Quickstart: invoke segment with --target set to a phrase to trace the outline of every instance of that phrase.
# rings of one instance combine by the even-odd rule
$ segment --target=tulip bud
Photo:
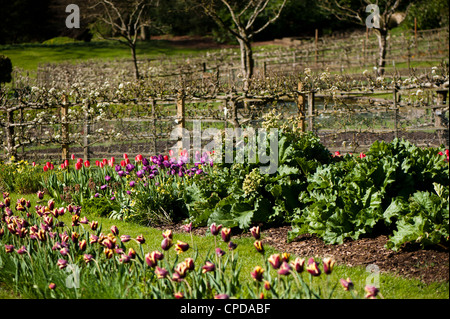
[[[12,245],[5,244],[5,247],[4,245],[6,253],[10,253],[14,251],[14,246]]]
[[[145,260],[148,266],[153,268],[154,267],[157,265],[157,261],[154,256],[151,256],[153,255],[149,253],[145,255]]]
[[[303,272],[304,268],[305,259],[297,257],[291,264],[293,268],[294,268],[297,273],[299,273]]]
[[[262,281],[263,277],[264,269],[262,267],[258,266],[257,265],[251,273],[252,278],[257,281]]]
[[[164,238],[162,241],[161,246],[162,250],[166,251],[171,248],[172,244],[172,240],[168,238]]]
[[[259,226],[255,226],[250,229],[251,235],[257,240],[261,239],[260,238],[260,228]]]
[[[93,258],[93,256],[89,254],[84,254],[83,258],[86,264],[88,264]]]
[[[230,241],[231,237],[231,229],[229,228],[223,228],[221,232],[221,236],[223,241],[227,243],[228,242]]]
[[[118,226],[113,225],[111,228],[111,232],[116,236],[118,236],[119,232],[118,228],[116,227]]]
[[[254,242],[254,246],[258,252],[262,253],[264,252],[264,248],[262,242],[258,240]]]
[[[136,237],[136,241],[140,244],[144,244],[145,242],[145,240],[143,236],[141,235],[140,235]]]
[[[178,254],[179,254],[188,250],[189,248],[189,244],[178,240],[176,246],[175,244],[175,249],[177,253]]]
[[[347,291],[351,290],[354,286],[353,283],[350,278],[346,278],[348,279],[346,280],[342,278],[340,280],[341,285],[342,285],[344,290]]]
[[[306,270],[313,276],[319,276],[321,273],[320,269],[318,267],[318,263],[314,261],[315,260],[311,257],[308,261],[308,264]]]
[[[184,262],[185,262],[187,269],[191,271],[195,269],[195,267],[194,260],[191,258],[186,258]]]
[[[124,235],[120,236],[120,238],[121,242],[125,243],[130,241],[131,240],[131,236],[129,235]]]
[[[87,246],[87,244],[86,240],[83,239],[80,243],[79,241],[79,248],[81,251],[85,251]]]
[[[93,231],[97,230],[98,226],[98,222],[97,221],[93,221],[89,224],[90,226]]]
[[[374,286],[370,285],[366,285],[365,288],[364,288],[367,293],[365,296],[366,300],[367,298],[371,299],[375,299],[379,292],[379,289]]]
[[[59,269],[63,269],[66,268],[67,264],[68,264],[67,260],[61,259],[59,259],[57,263],[57,265]]]
[[[325,258],[324,257],[323,262],[324,273],[328,275],[331,274],[335,263],[335,260],[332,258]]]
[[[210,272],[211,271],[215,271],[215,265],[209,261],[208,260],[202,268],[202,273]]]
[[[167,230],[162,233],[163,238],[166,238],[173,239],[173,234],[172,230]]]
[[[44,192],[40,191],[38,191],[37,194],[38,199],[41,200],[44,198]]]
[[[210,228],[211,234],[215,236],[218,235],[218,234],[222,227],[222,225],[217,226],[216,223],[212,223],[214,224],[211,224]]]
[[[156,274],[158,279],[162,279],[166,277],[168,275],[168,271],[166,269],[158,267],[157,265],[155,269],[155,274]]]
[[[50,290],[54,290],[56,288],[56,284],[52,283],[50,283],[48,287]]]
[[[287,275],[289,274],[291,269],[290,265],[286,262],[284,261],[281,266],[278,270],[278,272],[277,273],[281,275]]]
[[[17,252],[19,255],[23,255],[23,254],[27,253],[26,247],[24,246],[21,247],[21,248],[17,250]]]

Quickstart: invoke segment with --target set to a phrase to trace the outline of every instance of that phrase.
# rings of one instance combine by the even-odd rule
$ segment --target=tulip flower
[[[224,256],[225,254],[225,250],[224,252],[221,248],[217,247],[215,250],[217,256],[220,257]]]
[[[59,269],[63,269],[66,268],[68,263],[67,260],[61,259],[59,259],[57,263],[57,265]]]
[[[84,253],[83,258],[86,264],[88,264],[93,258],[93,256],[89,254],[85,254]]]
[[[50,283],[48,287],[50,290],[54,290],[56,288],[56,284],[54,283]]]
[[[278,254],[272,254],[268,259],[268,261],[274,269],[279,269],[281,265],[282,261],[280,255]]]
[[[328,275],[331,274],[332,271],[335,263],[335,260],[332,258],[325,258],[324,257],[323,262],[324,273]]]
[[[254,242],[254,246],[258,252],[262,253],[264,252],[264,248],[262,242],[258,240]]]
[[[341,285],[342,285],[344,290],[347,291],[351,290],[354,286],[353,283],[350,278],[346,278],[348,279],[346,280],[342,278],[340,280]]]
[[[118,228],[116,228],[118,227],[114,225],[110,227],[112,228],[110,229],[113,235],[114,234],[116,236],[118,236],[119,232]]]
[[[137,236],[135,240],[140,244],[144,244],[145,242],[145,240],[143,236],[142,235],[138,235],[140,236]]]
[[[216,223],[212,223],[210,227],[210,232],[211,230],[212,235],[217,236],[219,233],[222,227],[222,225],[217,226]]]
[[[44,198],[44,192],[40,191],[38,191],[37,194],[38,199],[41,200]]]
[[[128,252],[128,256],[129,256],[134,259],[136,257],[136,253],[134,249],[130,247]]]
[[[189,232],[188,233],[192,231],[192,222],[188,224],[186,224],[182,226],[185,232]]]
[[[281,260],[287,262],[289,262],[290,256],[290,254],[286,252],[285,252],[281,254]]]
[[[209,261],[206,261],[205,265],[202,268],[202,273],[210,272],[215,271],[215,265]]]
[[[173,234],[172,230],[165,230],[162,234],[163,238],[173,239]]]
[[[119,262],[123,263],[127,263],[130,262],[131,258],[129,255],[122,254],[120,260],[119,258]]]
[[[82,167],[82,163],[78,162],[75,164],[75,169],[78,170],[80,170]]]
[[[237,244],[233,243],[235,242],[230,241],[228,244],[228,249],[231,250],[235,250],[237,248]]]
[[[71,156],[71,160],[75,160],[76,156],[75,158],[75,154],[72,154]]]
[[[113,250],[108,248],[104,248],[104,253],[107,259],[111,259],[114,253],[114,251]]]
[[[179,278],[185,278],[188,270],[185,262],[178,263],[174,270],[179,276]]]
[[[121,242],[125,243],[130,241],[131,240],[131,236],[129,235],[124,235],[120,236],[120,238]]]
[[[97,221],[93,221],[89,224],[90,226],[93,231],[97,230],[98,226],[98,222]]]
[[[362,151],[359,156],[360,159],[361,157],[361,159],[365,157],[366,157],[366,153],[365,155]]]
[[[169,238],[164,238],[162,241],[161,246],[162,250],[166,251],[172,247],[172,240]]]
[[[257,240],[261,239],[260,238],[260,228],[259,226],[255,226],[250,229],[251,235]]]
[[[291,264],[293,268],[294,268],[297,273],[299,273],[303,272],[304,268],[305,259],[298,257],[291,263]]]
[[[184,294],[182,292],[178,292],[174,294],[174,297],[177,299],[184,299]]]
[[[90,168],[90,164],[89,160],[87,160],[84,162],[84,166],[88,168],[89,166]]]
[[[87,244],[86,240],[83,239],[80,243],[79,241],[79,248],[81,251],[85,251],[87,246]]]
[[[157,265],[157,260],[156,260],[154,255],[153,257],[151,253],[149,253],[145,255],[145,260],[148,266],[153,268],[154,267]]]
[[[291,268],[289,264],[285,261],[284,261],[281,266],[278,270],[277,273],[281,275],[288,275],[290,272]]]
[[[10,253],[14,251],[14,247],[13,245],[5,244],[5,247],[4,245],[6,253]]]
[[[315,260],[311,257],[308,261],[308,264],[306,270],[313,276],[319,276],[321,273],[320,269],[318,267],[318,263],[314,261]]]
[[[166,277],[168,275],[168,271],[166,269],[158,267],[157,265],[155,269],[155,274],[156,274],[158,279],[162,279]]]
[[[191,258],[186,258],[184,262],[185,262],[187,269],[191,271],[195,269],[195,267],[194,260]]]
[[[63,247],[60,251],[61,255],[65,256],[69,253],[69,249],[67,247]]]
[[[175,244],[175,249],[177,253],[178,254],[179,254],[188,250],[189,248],[189,244],[178,240],[176,246]]]
[[[153,251],[151,254],[155,260],[159,260],[159,261],[164,259],[164,254],[159,251]]]
[[[228,242],[230,241],[231,237],[231,229],[229,228],[223,228],[221,231],[221,236],[223,241],[227,243]]]
[[[256,266],[251,273],[252,278],[257,281],[262,281],[263,277],[264,269],[262,267],[258,266]]]
[[[379,289],[374,286],[370,285],[366,285],[365,288],[364,288],[367,293],[365,296],[366,300],[367,298],[371,299],[375,299],[379,292]]]

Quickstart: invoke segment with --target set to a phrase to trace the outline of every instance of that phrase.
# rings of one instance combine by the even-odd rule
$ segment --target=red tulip
[[[96,159],[95,165],[98,166],[100,165],[100,162],[97,160]]]
[[[82,163],[81,162],[77,162],[75,165],[75,169],[78,170],[80,170],[82,167]]]
[[[90,163],[87,159],[84,163],[85,168],[86,167],[90,167]]]
[[[67,160],[64,161],[64,166],[67,167],[69,166],[69,161]]]
[[[47,172],[48,171],[48,167],[46,166],[43,167],[44,172]]]
[[[136,162],[142,162],[143,156],[140,154],[136,156],[135,159]]]
[[[124,152],[123,157],[124,159],[128,159],[128,155],[125,153]]]
[[[75,160],[75,154],[72,154],[71,157],[72,160]]]
[[[125,168],[126,164],[125,160],[122,160],[120,164],[123,168],[124,166]]]

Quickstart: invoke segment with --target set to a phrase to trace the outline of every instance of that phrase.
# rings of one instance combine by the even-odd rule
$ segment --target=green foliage
[[[97,217],[108,217],[116,208],[114,204],[111,200],[104,197],[94,197],[89,199],[85,200],[83,208],[86,212],[87,213]]]
[[[307,190],[301,193],[299,198],[307,206],[297,214],[290,239],[302,233],[313,233],[318,235],[328,243],[343,243],[345,238],[357,239],[366,234],[373,233],[374,229],[389,234],[395,233],[387,247],[398,249],[403,244],[413,239],[423,245],[448,241],[448,200],[431,193],[435,191],[436,185],[449,185],[448,164],[444,161],[444,157],[438,154],[439,150],[431,148],[421,149],[406,141],[396,139],[392,143],[374,142],[366,157],[358,158],[348,155],[334,163],[320,167],[308,179]],[[446,190],[440,188],[441,197]]]
[[[404,23],[405,27],[410,30],[414,29],[414,17],[417,21],[417,29],[422,30],[431,29],[444,27],[449,25],[449,4],[448,0],[421,0],[411,5],[410,12],[406,18]]]
[[[191,185],[186,191],[186,201],[191,220],[197,225],[213,224],[222,224],[226,227],[238,227],[242,229],[248,229],[252,224],[261,223],[276,225],[289,222],[295,211],[301,204],[298,199],[299,192],[306,189],[306,177],[310,174],[319,166],[329,162],[331,158],[329,151],[321,144],[319,138],[311,133],[299,133],[286,128],[279,133],[278,152],[278,168],[276,174],[262,174],[259,170],[261,163],[229,164],[216,164],[212,172],[206,176],[202,184]]]
[[[11,192],[17,192],[21,194],[35,193],[42,188],[41,185],[41,181],[45,178],[43,173],[42,168],[34,167],[30,165],[25,161],[14,162],[7,164],[0,164],[0,190]]]

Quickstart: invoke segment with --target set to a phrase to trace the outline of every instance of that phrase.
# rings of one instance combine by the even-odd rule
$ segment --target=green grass
[[[74,63],[94,59],[109,60],[126,58],[131,59],[130,49],[117,41],[109,40],[90,42],[72,42],[58,38],[47,41],[43,44],[29,44],[7,45],[0,46],[0,53],[9,57],[12,61],[13,67],[17,67],[27,71],[36,71],[39,64],[67,62],[68,61]],[[169,41],[161,40],[149,40],[151,41],[139,42],[137,45],[137,53],[138,59],[149,58],[153,58],[164,55],[170,56],[177,54],[192,55],[203,51],[200,49],[193,49],[175,48]]]
[[[384,298],[389,299],[449,299],[449,282],[426,284],[418,280],[406,279],[391,273],[381,273],[379,278],[380,290]],[[90,216],[82,213],[82,217],[86,215],[89,220],[97,220],[102,226],[103,231],[107,233],[112,225],[117,225],[121,235],[126,234],[133,236],[143,235],[147,242],[143,246],[145,252],[150,252],[154,250],[160,250],[160,245],[163,238],[160,230],[122,221]],[[234,236],[231,240],[239,245],[236,251],[242,269],[240,274],[243,285],[252,284],[250,273],[256,265],[262,265],[263,257],[254,250],[252,237],[242,236]],[[351,278],[360,296],[365,294],[363,290],[369,275],[364,267],[349,267],[337,264],[328,279],[332,285],[336,285],[334,298],[345,299],[350,298],[349,294],[342,289],[339,283],[340,278]],[[193,236],[193,243],[199,253],[199,260],[203,260],[207,253],[214,250],[214,238],[210,235],[205,237]],[[13,294],[10,288],[0,282],[0,299],[19,298]],[[31,200],[33,208],[37,203],[35,194],[21,195],[16,193],[11,195],[11,202],[15,203],[18,198],[23,197]],[[173,241],[182,240],[192,245],[191,236],[185,233],[175,233]],[[229,253],[224,242],[218,236],[217,245]],[[274,248],[266,246],[266,258],[272,254],[277,252]],[[193,257],[194,250],[190,249],[183,257]],[[63,222],[70,223],[70,217],[67,213],[63,218]],[[175,254],[172,250],[169,254],[169,258],[175,258]],[[136,245],[132,240],[129,246],[137,249]],[[45,196],[44,203],[48,200],[49,196]],[[306,259],[311,256],[298,256]],[[276,276],[275,271],[271,270],[272,275]],[[202,266],[197,264],[196,267]]]

